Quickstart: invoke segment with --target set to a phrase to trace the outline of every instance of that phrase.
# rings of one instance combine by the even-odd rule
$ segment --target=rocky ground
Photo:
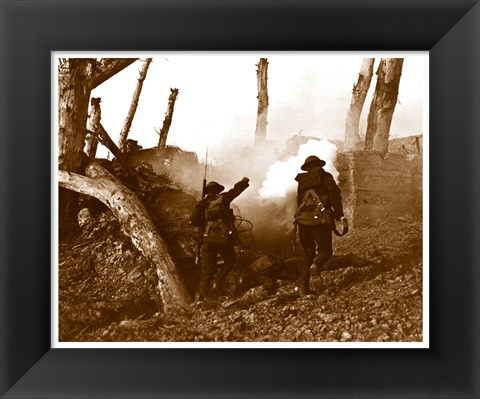
[[[212,299],[192,311],[166,315],[159,312],[155,287],[156,281],[155,273],[142,256],[121,232],[118,224],[108,212],[100,214],[85,230],[61,239],[59,250],[59,341],[97,342],[422,342],[422,297],[422,221],[396,217],[374,228],[351,228],[347,236],[334,238],[334,253],[340,255],[353,254],[358,261],[346,266],[321,272],[321,277],[326,289],[321,295],[301,297],[294,281],[279,280],[275,291],[268,291],[261,286],[253,287],[236,296],[230,293],[214,295]],[[182,272],[192,291],[199,272],[192,263],[182,262]],[[315,276],[311,281],[314,287],[318,280]]]

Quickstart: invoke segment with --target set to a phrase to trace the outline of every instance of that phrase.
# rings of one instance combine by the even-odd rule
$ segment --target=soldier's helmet
[[[322,166],[322,167],[327,163],[316,156],[314,155],[312,155],[307,157],[304,163],[301,167],[302,170],[307,171],[313,166]]]
[[[208,193],[213,193],[218,194],[222,192],[225,188],[225,187],[217,182],[213,181],[210,181],[205,187],[205,192]]]

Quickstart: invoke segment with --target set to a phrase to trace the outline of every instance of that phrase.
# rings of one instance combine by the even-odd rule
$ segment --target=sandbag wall
[[[388,153],[384,156],[377,151],[352,151],[338,154],[336,165],[339,175],[338,181],[342,192],[345,213],[352,226],[374,226],[390,218],[405,217],[413,217],[422,218],[423,178],[422,157],[417,155],[406,155],[395,153]]]

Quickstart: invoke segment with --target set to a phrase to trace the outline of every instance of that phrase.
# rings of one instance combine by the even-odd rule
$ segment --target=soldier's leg
[[[230,271],[234,270],[236,259],[235,251],[233,245],[226,243],[228,244],[223,244],[219,246],[218,251],[223,259],[224,263],[217,277],[217,285],[220,285],[226,277]]]
[[[210,288],[210,284],[213,278],[216,268],[217,253],[210,243],[206,243],[202,245],[201,258],[201,275],[199,287],[199,299],[203,301],[207,296]]]
[[[318,271],[324,270],[323,269],[324,264],[331,258],[333,252],[332,247],[332,233],[330,229],[322,226],[315,226],[312,232],[316,245],[316,249],[317,253],[313,261]]]
[[[314,275],[312,284],[316,293],[321,294],[325,289],[321,275],[321,271],[325,270],[325,267],[332,255],[332,234],[330,230],[322,226],[317,226],[312,229],[312,233],[316,246],[316,255],[312,263],[310,272]]]
[[[314,260],[316,252],[315,249],[316,245],[315,244],[314,237],[312,234],[312,227],[299,225],[298,228],[299,236],[299,240],[304,250],[305,257],[305,261],[302,269],[300,272],[300,288],[303,294],[309,294],[310,292],[309,284],[310,280],[310,267]]]

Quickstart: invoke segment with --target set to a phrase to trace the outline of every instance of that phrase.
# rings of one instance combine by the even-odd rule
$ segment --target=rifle
[[[205,196],[206,182],[208,159],[208,146],[206,152],[205,165],[204,176],[202,184],[202,189],[200,207],[201,217],[201,221],[199,229],[199,237],[197,245],[196,264],[200,266],[201,252],[201,248],[203,243],[203,239],[205,226],[205,217],[204,200]]]

